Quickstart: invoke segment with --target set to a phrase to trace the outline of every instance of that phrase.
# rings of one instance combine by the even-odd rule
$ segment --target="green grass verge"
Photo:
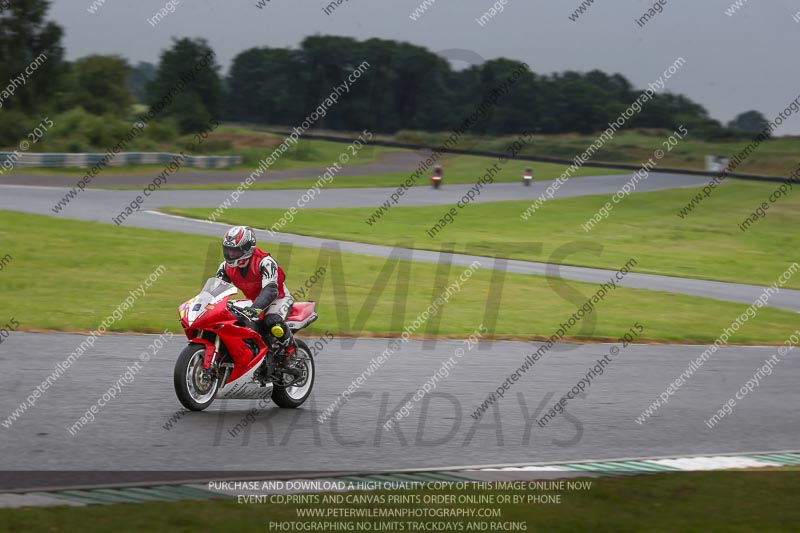
[[[620,163],[638,166],[651,157],[656,149],[668,149],[662,144],[674,131],[662,129],[641,128],[619,132],[591,157],[591,162]],[[750,141],[753,135],[743,134],[740,139],[715,141],[693,137],[691,130],[687,137],[668,151],[660,162],[660,166],[683,169],[705,170],[705,155],[731,157],[741,151]],[[800,149],[800,136],[774,137],[760,146],[735,170],[739,172],[764,175],[788,176],[798,166],[797,154]],[[571,161],[595,142],[602,132],[591,134],[574,133],[549,135],[533,135],[519,153],[522,155],[557,158]],[[476,136],[468,134],[461,137],[455,148],[504,152],[520,136]],[[437,146],[445,142],[452,132],[401,131],[394,135],[376,135],[377,139],[410,144],[421,144]],[[356,133],[325,131],[324,134],[338,136],[346,139],[359,135]],[[242,131],[260,131],[254,127],[247,127]]]
[[[167,271],[111,329],[115,331],[161,332],[166,328],[178,329],[177,306],[197,293],[204,279],[213,274],[221,261],[217,238],[67,220],[0,210],[0,243],[13,260],[0,273],[4,287],[3,322],[13,317],[27,330],[91,331],[161,264]],[[342,253],[340,266],[320,259],[319,250],[283,247],[261,242],[262,246],[273,253],[288,272],[288,285],[294,292],[322,265],[329,270],[306,297],[318,301],[320,318],[311,331],[361,335],[396,335],[426,309],[437,296],[465,270],[454,266],[446,279],[437,279],[437,265],[403,261],[384,284],[378,282],[387,263],[384,259]],[[506,338],[527,339],[552,335],[597,289],[596,285],[515,274],[507,275],[503,284],[492,285],[490,270],[477,270],[445,307],[439,327],[425,333],[462,338],[476,329],[485,319],[485,307],[501,304],[494,334]],[[577,324],[571,336],[578,339],[617,339],[638,320],[645,328],[643,338],[659,341],[688,342],[711,342],[745,309],[745,305],[649,290],[617,289],[597,306],[595,329],[580,332]],[[780,343],[796,329],[796,313],[765,307],[734,336],[731,343]],[[372,291],[384,286],[385,291],[372,297],[374,308],[365,307]]]
[[[459,210],[454,222],[431,238],[425,233],[446,213],[450,206],[394,207],[371,227],[364,222],[374,212],[373,208],[302,209],[282,231],[299,234],[379,244],[411,241],[416,248],[438,250],[445,243],[456,243],[457,249],[479,255],[497,255],[507,258],[616,269],[631,257],[638,259],[637,272],[764,285],[770,285],[798,258],[796,252],[800,245],[800,233],[794,230],[800,220],[800,193],[792,193],[771,206],[766,216],[744,233],[737,227],[779,184],[730,181],[715,190],[714,195],[683,220],[674,214],[700,189],[681,189],[633,194],[613,209],[608,217],[587,233],[581,227],[609,199],[611,195],[579,197],[549,201],[526,222],[519,217],[531,203],[526,201],[475,204]],[[283,215],[283,209],[230,209],[222,216],[221,221],[267,228]],[[169,213],[205,219],[212,209],[170,209]],[[562,257],[557,252],[566,243],[574,243],[569,253]],[[800,289],[800,276],[795,276],[786,286]],[[531,244],[542,243],[541,250]]]
[[[345,166],[353,166],[373,162],[382,154],[398,150],[384,147],[367,145],[354,156],[347,149],[347,144],[328,141],[301,139],[297,144],[291,145],[287,151],[278,158],[270,168],[274,170],[311,168],[332,166],[335,162],[339,162],[341,153],[346,153],[350,158]],[[232,151],[227,151],[224,155],[243,155],[243,164],[231,168],[235,170],[253,171],[262,160],[271,155],[278,146],[238,148]],[[282,142],[284,138],[278,138],[277,141]]]
[[[621,163],[639,165],[651,158],[655,149],[668,150],[662,143],[671,135],[673,131],[640,129],[618,133],[592,157],[591,162]],[[736,172],[763,175],[788,176],[798,165],[797,155],[800,150],[800,136],[774,138],[762,144],[737,168]],[[713,155],[731,157],[743,150],[750,141],[746,133],[741,140],[719,141],[710,141],[693,137],[691,130],[688,136],[671,149],[659,163],[661,167],[701,170],[705,170],[705,155]],[[544,156],[569,160],[582,153],[597,139],[602,132],[590,135],[571,134],[555,135],[534,135],[521,153],[533,156]],[[518,136],[489,137],[478,140],[468,137],[461,139],[463,144],[478,149],[503,152]],[[441,144],[451,133],[403,132],[396,137],[399,142]]]
[[[348,503],[289,503],[240,504],[235,501],[189,501],[108,506],[5,509],[0,510],[0,519],[8,531],[49,531],[65,533],[180,531],[235,531],[240,533],[278,531],[276,523],[302,523],[329,521],[359,530],[356,524],[359,520],[370,522],[372,531],[415,531],[412,521],[450,525],[445,531],[482,531],[468,526],[471,522],[493,522],[525,524],[527,531],[558,532],[593,531],[607,532],[626,531],[666,532],[687,531],[709,533],[795,531],[800,520],[800,509],[797,505],[796,488],[800,482],[800,472],[701,472],[650,475],[619,479],[597,478],[580,480],[591,483],[588,490],[538,491],[469,490],[465,491],[383,491],[372,493],[358,492],[345,494],[383,495],[385,504]],[[500,518],[342,518],[312,519],[298,516],[298,510],[313,508],[344,510],[379,508],[425,510],[452,509],[500,509]],[[389,495],[409,497],[417,493],[423,502],[425,497],[491,496],[495,502],[502,496],[521,496],[526,503],[433,503],[389,504]],[[527,496],[560,494],[560,503],[527,503]],[[391,520],[403,523],[403,529],[392,529],[385,525]],[[490,527],[484,531],[502,531]]]

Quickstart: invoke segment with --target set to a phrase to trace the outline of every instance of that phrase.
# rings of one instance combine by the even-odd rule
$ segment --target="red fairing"
[[[234,325],[237,319],[227,310],[227,303],[230,297],[226,297],[220,302],[206,306],[206,312],[199,316],[194,322],[191,327],[197,330],[202,330],[206,329],[211,330],[216,326],[221,324],[228,325]]]
[[[286,319],[286,322],[300,322],[308,318],[315,310],[315,302],[295,302],[292,307],[290,312]]]
[[[230,382],[238,378],[260,362],[267,353],[267,347],[260,335],[252,329],[236,325],[236,318],[227,310],[228,296],[220,302],[208,305],[205,312],[189,327],[185,319],[180,320],[189,341],[203,344],[206,348],[204,364],[204,368],[208,368],[212,360],[215,348],[213,343],[201,337],[202,332],[206,330],[218,335],[221,343],[227,350],[233,360],[234,367],[228,380]],[[249,346],[243,341],[247,339],[255,343],[259,352],[254,356]]]
[[[262,277],[260,271],[260,267],[261,261],[270,255],[256,247],[246,270],[244,276],[240,273],[240,269],[226,265],[225,272],[232,283],[242,291],[247,299],[254,300],[258,297],[262,289]],[[284,291],[284,283],[285,275],[283,269],[278,266],[278,294],[277,298],[282,298],[285,296]]]

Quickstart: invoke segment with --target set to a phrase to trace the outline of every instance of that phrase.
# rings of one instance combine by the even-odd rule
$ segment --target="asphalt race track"
[[[94,189],[90,188],[81,193],[58,215],[111,222],[108,213],[116,209],[115,216],[142,191]],[[4,210],[10,204],[31,212],[56,215],[52,208],[80,178],[73,176],[68,180],[58,177],[63,185],[59,187],[49,187],[18,185],[0,186],[3,198],[0,205]],[[388,200],[395,188],[323,188],[322,194],[306,206],[310,208],[349,207],[376,207]],[[230,194],[229,190],[166,190],[157,191],[147,198],[142,209],[153,209],[166,206],[179,207],[202,207],[217,208]],[[555,194],[555,198],[562,198],[598,194],[614,195],[630,178],[631,174],[575,178],[566,182]],[[474,185],[470,184],[445,184],[440,190],[434,190],[428,186],[414,187],[405,192],[399,205],[454,205]],[[551,181],[539,181],[526,188],[519,183],[496,183],[483,188],[476,201],[484,202],[535,199],[545,192]],[[305,190],[288,189],[284,190],[253,190],[241,195],[234,208],[288,208],[296,203]],[[709,178],[671,174],[653,173],[648,180],[637,184],[637,193],[683,187],[696,187],[705,185]],[[235,187],[247,177],[243,175],[233,183]],[[147,184],[153,179],[154,175],[145,175]]]
[[[610,348],[608,344],[562,345],[552,350],[478,421],[469,415],[538,346],[532,343],[497,342],[469,351],[429,397],[418,403],[394,431],[380,427],[463,343],[457,341],[411,342],[381,367],[331,419],[321,424],[316,418],[387,346],[387,339],[334,340],[317,355],[317,378],[313,398],[300,410],[281,410],[271,404],[251,412],[258,402],[236,401],[216,402],[208,412],[182,414],[172,386],[172,366],[186,339],[177,334],[91,422],[74,436],[66,430],[112,386],[154,338],[146,335],[106,335],[16,421],[0,430],[0,470],[277,470],[292,471],[375,470],[626,457],[796,449],[800,424],[799,362],[790,355],[713,430],[704,424],[778,349],[762,347],[723,347],[650,419],[639,425],[635,420],[706,347],[633,345],[618,354],[603,375],[594,380],[585,397],[569,402],[565,413],[541,428],[534,421],[583,377]],[[0,421],[4,421],[84,338],[80,335],[16,333],[7,338],[0,352],[0,369],[5,377],[0,396]],[[110,223],[136,191],[86,190],[58,216],[51,209],[68,189],[8,185],[0,187],[0,209]],[[162,206],[218,207],[229,191],[163,191],[158,191],[126,225],[219,236],[222,226],[150,212]],[[625,286],[673,291],[749,303],[761,292],[760,287],[631,273]],[[310,207],[377,206],[387,199],[391,189],[327,189]],[[629,177],[623,175],[572,179],[556,195],[613,194]],[[454,204],[471,185],[447,185],[440,192],[418,187],[404,195],[402,205]],[[517,184],[495,184],[485,189],[478,201],[535,199],[550,182],[539,182],[526,189]],[[235,207],[289,207],[303,192],[295,191],[249,191]],[[653,173],[639,191],[703,185],[705,178]],[[611,273],[600,269],[561,267],[556,275],[593,282],[607,281]],[[769,304],[800,311],[800,291],[783,290]],[[386,256],[391,247],[340,242],[343,251]],[[548,264],[509,261],[508,271],[544,274]],[[278,239],[300,246],[319,246],[324,240],[285,234]],[[438,253],[413,251],[414,261],[438,261]],[[237,435],[231,432],[249,413],[254,422]],[[455,256],[454,264],[469,264],[470,256]]]
[[[185,414],[168,430],[164,427],[180,408],[172,387],[173,362],[186,341],[177,333],[97,415],[95,420],[72,436],[67,429],[105,393],[155,337],[144,335],[107,335],[79,360],[16,422],[0,431],[1,470],[328,470],[384,470],[388,468],[428,467],[763,450],[796,448],[800,416],[799,363],[796,357],[784,356],[775,371],[712,430],[703,425],[777,349],[754,347],[723,347],[649,420],[640,425],[634,420],[705,347],[632,345],[620,352],[588,389],[585,397],[567,403],[566,413],[540,428],[534,421],[573,386],[610,348],[610,344],[561,345],[547,354],[478,422],[469,415],[536,346],[531,343],[498,342],[468,351],[428,398],[416,404],[396,432],[380,427],[463,343],[459,341],[441,341],[426,351],[421,342],[410,342],[385,363],[330,420],[320,424],[316,417],[388,346],[386,339],[357,340],[352,348],[335,339],[316,356],[318,378],[312,400],[299,410],[282,410],[270,404],[256,412],[253,425],[238,434],[232,430],[258,401],[218,401],[206,412]],[[78,335],[16,333],[3,344],[0,371],[6,376],[0,396],[3,421],[84,337]]]

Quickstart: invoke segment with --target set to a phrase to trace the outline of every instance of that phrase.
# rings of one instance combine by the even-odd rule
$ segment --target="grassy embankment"
[[[13,257],[0,274],[4,288],[4,320],[15,318],[25,330],[91,331],[162,263],[167,271],[111,329],[115,331],[161,332],[166,328],[177,328],[177,306],[197,293],[203,280],[214,273],[220,261],[219,240],[215,238],[60,219],[5,211],[0,213],[0,240],[3,254]],[[319,302],[320,319],[312,328],[339,334],[393,336],[424,311],[437,296],[465,270],[455,265],[446,278],[437,279],[437,265],[418,262],[400,262],[401,283],[397,289],[397,269],[387,279],[384,292],[370,295],[377,288],[387,261],[381,258],[342,253],[341,264],[329,263],[319,250],[276,246],[262,242],[287,269],[290,289],[297,290],[322,264],[328,270],[306,296]],[[597,285],[509,273],[502,285],[492,285],[490,270],[478,270],[448,302],[438,328],[420,333],[462,338],[475,330],[485,319],[486,305],[501,304],[494,334],[502,338],[528,339],[549,337],[598,289]],[[645,338],[657,341],[686,342],[709,342],[745,310],[746,305],[649,290],[616,289],[597,306],[595,329],[584,333],[571,332],[575,339],[618,339],[637,319],[646,327]],[[780,343],[797,328],[796,313],[764,308],[737,333],[732,343]],[[37,276],[30,276],[30,268],[39,268]],[[365,302],[374,302],[374,307],[365,307]],[[47,267],[41,267],[44,256]]]

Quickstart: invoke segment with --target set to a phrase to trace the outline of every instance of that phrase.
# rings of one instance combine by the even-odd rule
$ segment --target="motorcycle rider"
[[[525,186],[530,186],[531,182],[533,178],[533,171],[531,167],[528,167],[523,174],[523,182]]]
[[[264,330],[259,332],[266,339],[266,331],[271,334],[285,350],[285,361],[276,361],[282,364],[287,363],[296,350],[294,338],[285,321],[295,301],[285,284],[285,273],[270,254],[263,251],[256,246],[256,237],[253,229],[246,226],[235,226],[227,231],[222,242],[224,261],[218,269],[216,277],[233,284],[243,292],[246,298],[252,301],[252,306],[241,309],[242,313]]]
[[[434,188],[438,188],[443,180],[443,170],[441,164],[436,164],[433,172],[431,177]]]

